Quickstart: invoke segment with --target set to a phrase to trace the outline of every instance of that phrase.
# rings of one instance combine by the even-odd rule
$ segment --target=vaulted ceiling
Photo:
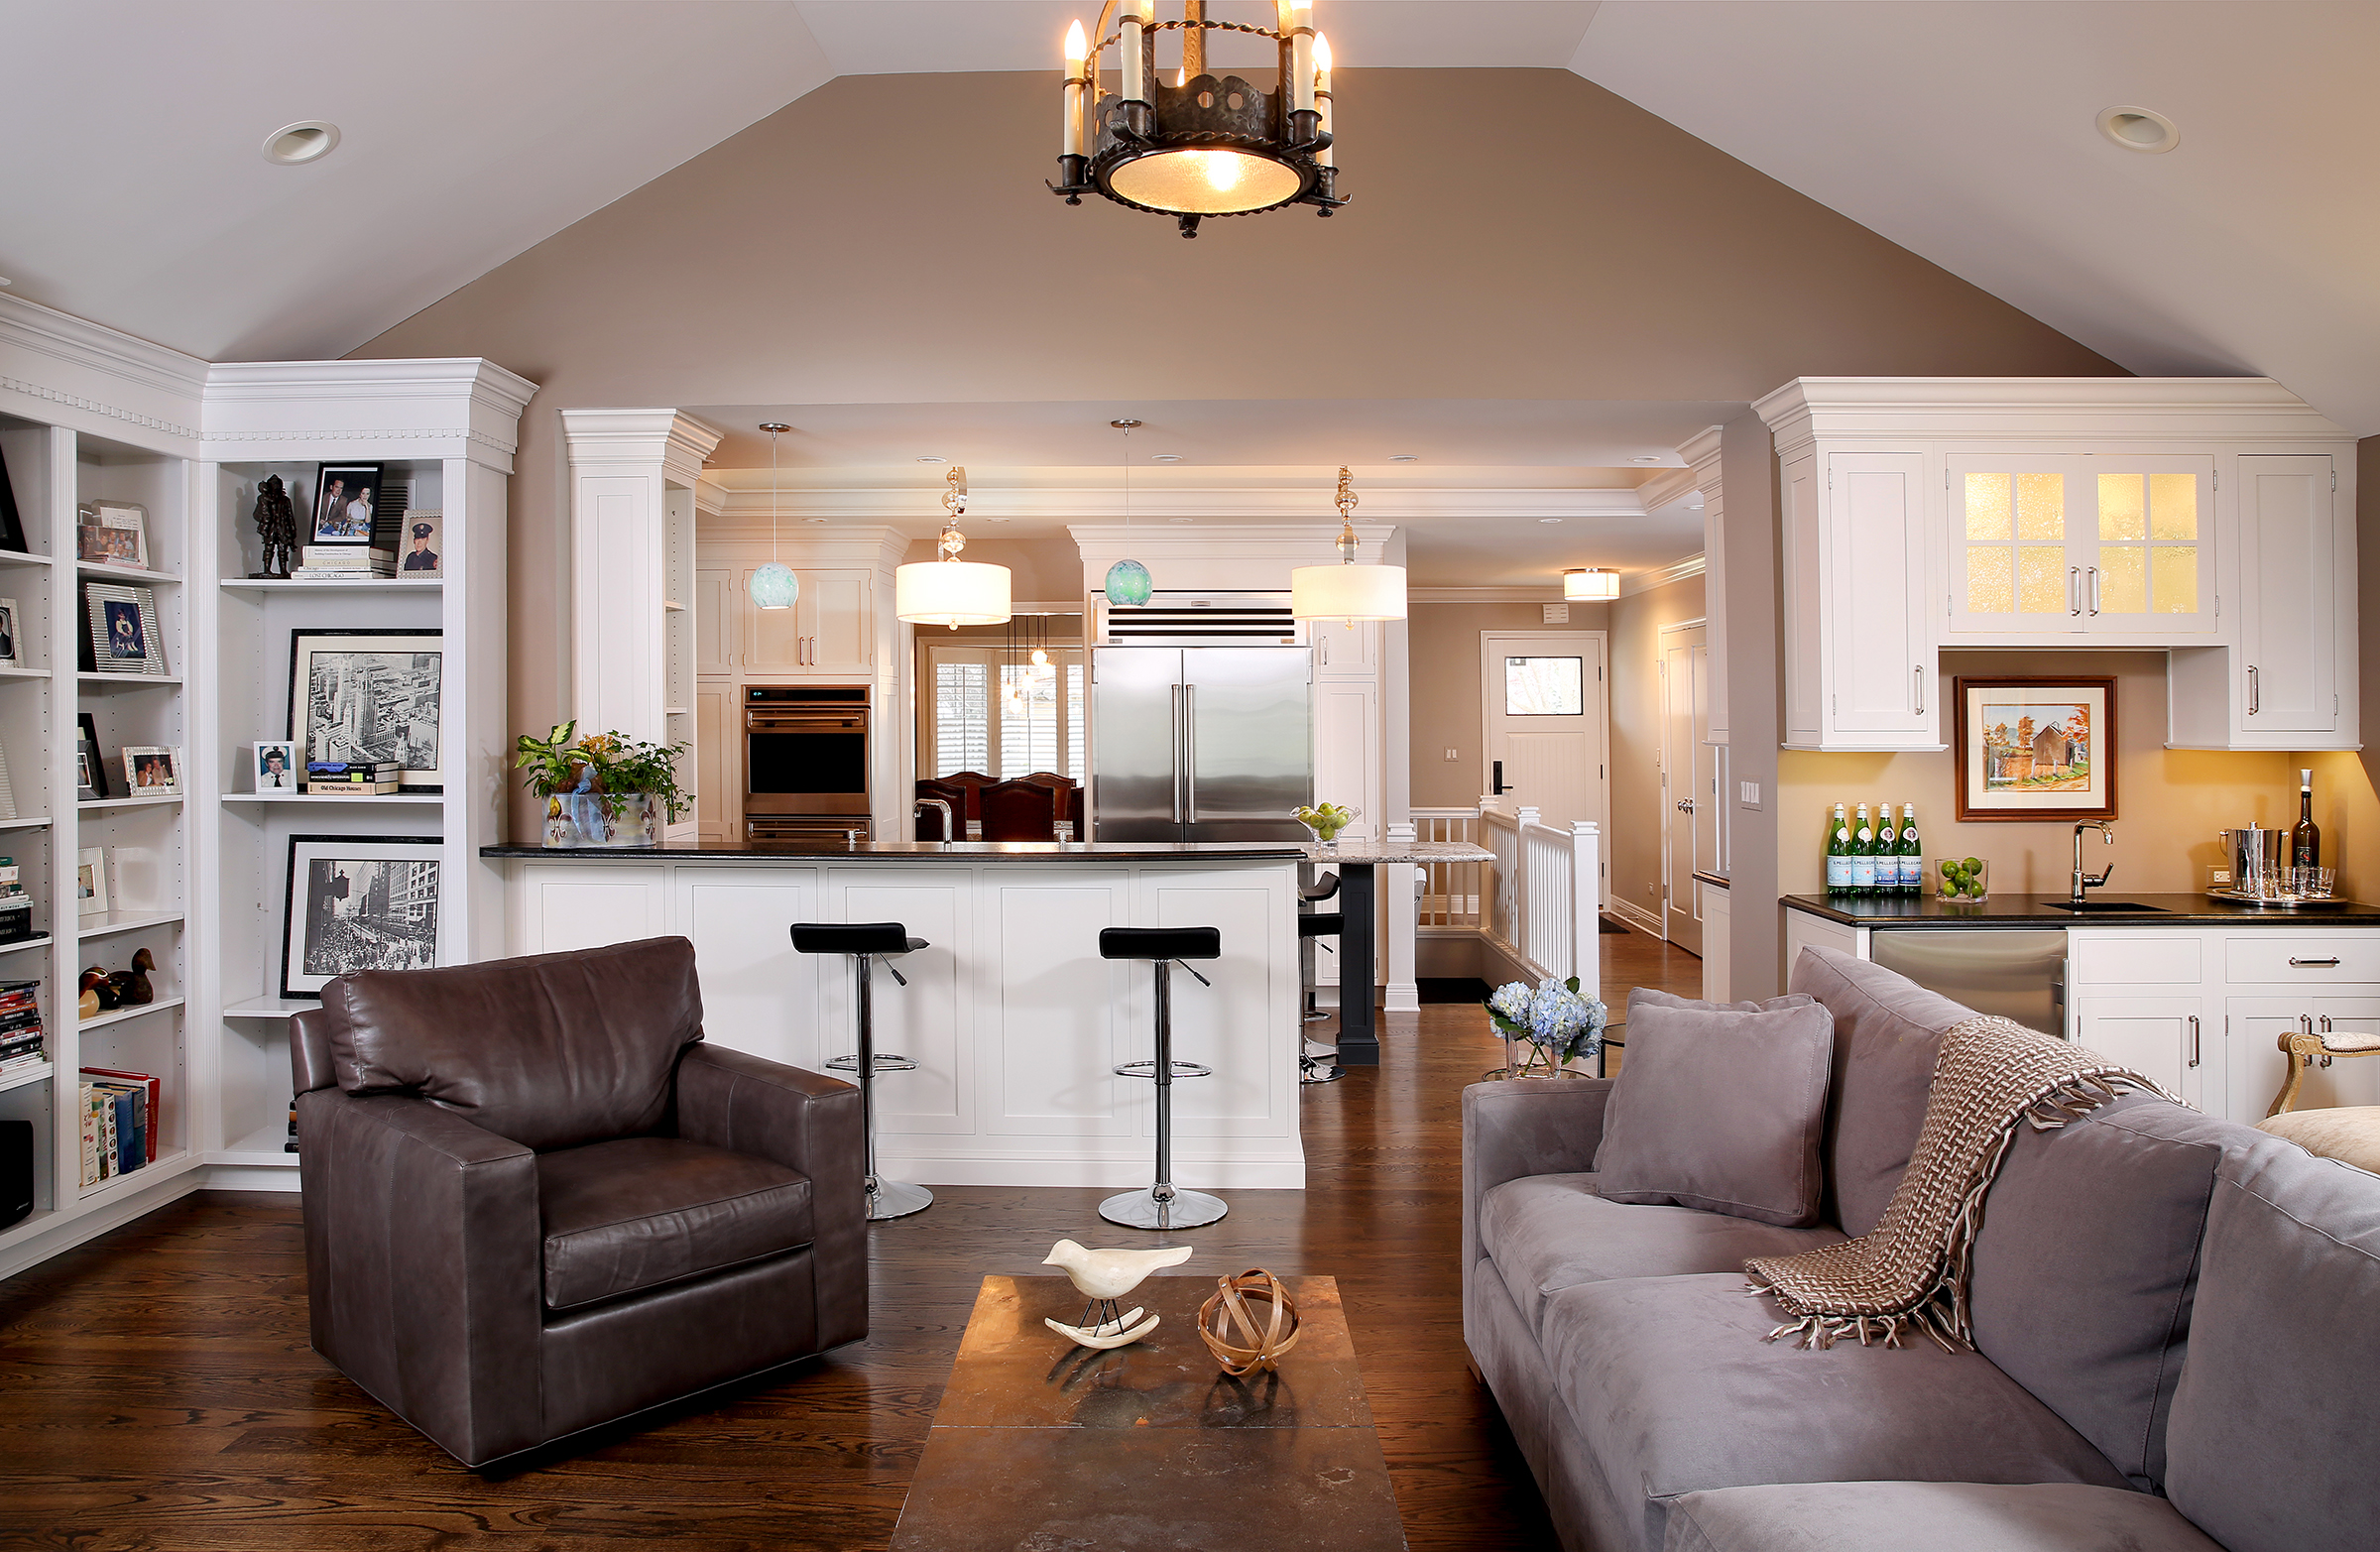
[[[840,74],[1023,70],[1051,71],[1055,39],[1091,0],[617,0],[601,4],[394,0],[4,0],[0,18],[13,67],[0,112],[0,270],[20,295],[215,360],[337,355]],[[2359,433],[2380,431],[2380,119],[2364,110],[2371,60],[2380,58],[2380,6],[2365,0],[1320,0],[1340,60],[1352,67],[1533,66],[1574,70],[2140,373],[2269,373]],[[2116,103],[2155,107],[2182,126],[2180,148],[2154,157],[2121,150],[2094,132],[2094,114]],[[270,166],[258,146],[275,127],[306,118],[336,121],[344,143],[318,165]],[[1515,156],[1594,158],[1595,146],[1529,145]],[[1630,210],[1607,211],[1613,241],[1626,241]],[[854,161],[854,178],[903,174]]]

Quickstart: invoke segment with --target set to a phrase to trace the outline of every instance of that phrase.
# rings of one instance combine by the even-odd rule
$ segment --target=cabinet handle
[[[1925,672],[1923,664],[1915,664],[1913,668],[1914,685],[1913,690],[1914,710],[1917,715],[1924,715],[1926,711],[1924,694]]]
[[[2070,566],[2069,602],[2070,606],[2070,615],[2079,616],[2082,613],[2079,595],[2080,568]]]
[[[2095,618],[2100,612],[2100,572],[2097,566],[2087,567],[2088,581],[2088,614]]]
[[[2196,1069],[2201,1065],[2201,1017],[2195,1015],[2188,1017],[2190,1032],[2190,1056],[2188,1062],[2189,1068]]]
[[[2319,1028],[2321,1033],[2326,1034],[2332,1032],[2331,1016],[2325,1014],[2319,1016]]]
[[[2260,671],[2257,665],[2249,664],[2247,669],[2249,696],[2248,714],[2255,715],[2260,711]]]
[[[1319,665],[1327,667],[1329,663],[1329,642],[1327,636],[1318,636],[1317,643],[1320,658]]]
[[[2292,968],[2324,967],[2338,967],[2341,962],[2338,957],[2317,958],[2301,958],[2292,956],[2288,962]]]

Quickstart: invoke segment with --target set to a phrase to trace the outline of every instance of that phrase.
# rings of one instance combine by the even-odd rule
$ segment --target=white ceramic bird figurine
[[[1151,1272],[1187,1261],[1194,1248],[1185,1246],[1153,1251],[1089,1250],[1070,1240],[1059,1241],[1042,1264],[1059,1266],[1089,1302],[1082,1317],[1098,1316],[1093,1322],[1070,1325],[1044,1318],[1050,1330],[1086,1348],[1112,1349],[1139,1340],[1157,1327],[1160,1318],[1152,1315],[1142,1322],[1140,1307],[1118,1315],[1114,1302],[1136,1286]]]

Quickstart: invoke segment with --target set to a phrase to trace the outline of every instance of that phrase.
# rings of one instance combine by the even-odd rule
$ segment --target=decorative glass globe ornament
[[[757,607],[766,610],[779,610],[793,607],[799,596],[798,580],[792,569],[779,561],[771,561],[757,568],[749,581],[749,595]]]
[[[1151,598],[1152,584],[1150,574],[1144,565],[1134,560],[1128,559],[1114,562],[1106,576],[1105,595],[1112,604],[1129,607],[1144,606]]]

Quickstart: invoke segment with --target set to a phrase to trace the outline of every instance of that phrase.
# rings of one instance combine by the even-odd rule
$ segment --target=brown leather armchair
[[[321,1009],[297,1015],[292,1038],[313,1347],[351,1379],[472,1468],[867,1336],[865,1158],[860,1092],[847,1083],[704,1043],[693,947],[683,938],[435,970],[359,973],[328,984]]]

